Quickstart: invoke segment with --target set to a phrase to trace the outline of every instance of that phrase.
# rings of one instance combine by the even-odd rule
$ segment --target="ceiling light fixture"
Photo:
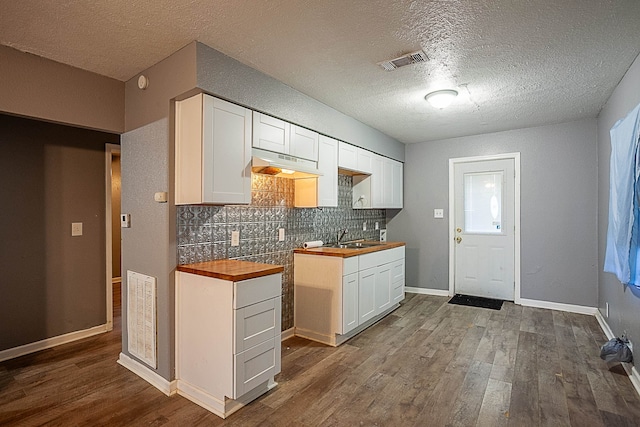
[[[424,97],[432,106],[441,109],[445,108],[450,105],[453,100],[457,97],[458,93],[456,90],[448,89],[431,92]]]

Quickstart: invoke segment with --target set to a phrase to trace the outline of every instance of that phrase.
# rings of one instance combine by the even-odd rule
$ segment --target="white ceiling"
[[[595,116],[640,51],[640,0],[467,0],[414,1],[404,0],[58,0],[0,0],[0,43],[27,52],[124,81],[166,57],[195,39],[275,78],[403,142],[410,143],[554,123]],[[425,51],[430,61],[386,73],[376,63],[421,49]],[[441,88],[456,88],[461,94],[447,110],[435,110],[423,100],[426,93]]]

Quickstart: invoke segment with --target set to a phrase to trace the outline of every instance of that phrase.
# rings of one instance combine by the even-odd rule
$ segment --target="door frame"
[[[456,164],[509,159],[513,159],[515,175],[514,182],[514,274],[514,303],[520,304],[521,296],[520,292],[521,282],[520,228],[520,152],[507,153],[492,155],[470,157],[454,158],[449,159],[449,290],[448,292],[450,297],[455,294],[455,247],[454,243],[455,237],[455,189],[454,185],[455,171]]]
[[[113,246],[112,237],[112,163],[114,154],[121,154],[121,145],[106,143],[105,146],[105,226],[106,258],[106,330],[109,331],[113,330],[113,278],[112,273],[113,263],[112,250]]]

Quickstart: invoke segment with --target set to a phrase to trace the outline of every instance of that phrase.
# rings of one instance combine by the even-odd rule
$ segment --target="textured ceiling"
[[[27,52],[124,81],[166,57],[195,39],[271,76],[403,142],[410,143],[554,123],[595,116],[640,51],[640,0],[444,0],[440,1],[362,0],[159,0],[148,1],[112,0],[0,0],[0,43]],[[421,49],[427,53],[429,61],[386,73],[375,63]],[[447,110],[436,110],[426,104],[424,94],[442,88],[456,88],[461,94]]]

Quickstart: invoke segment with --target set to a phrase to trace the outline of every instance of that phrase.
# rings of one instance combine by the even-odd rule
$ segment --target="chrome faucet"
[[[336,238],[337,236],[336,244],[339,245],[340,243],[340,242],[348,232],[348,228],[347,230],[346,228],[342,230],[338,230],[337,233]],[[343,234],[340,234],[341,233]]]

